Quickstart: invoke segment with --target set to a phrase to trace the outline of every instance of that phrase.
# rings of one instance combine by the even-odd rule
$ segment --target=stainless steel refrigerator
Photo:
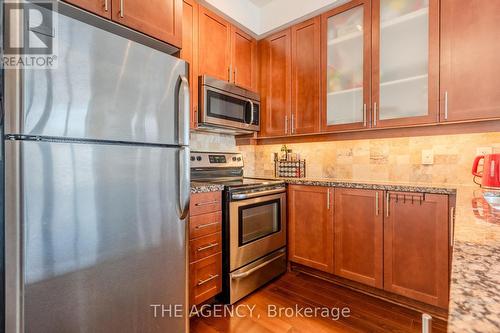
[[[54,38],[58,38],[58,68],[49,70],[39,69],[5,70],[4,104],[5,188],[5,282],[6,332],[183,332],[187,330],[187,265],[186,218],[189,205],[189,92],[186,63],[164,52],[162,44],[61,3],[58,16],[58,30]]]

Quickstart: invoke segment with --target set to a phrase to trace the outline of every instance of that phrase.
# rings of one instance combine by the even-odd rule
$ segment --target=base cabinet
[[[341,188],[314,186],[290,185],[288,191],[289,229],[289,261],[399,295],[445,309],[448,305],[449,285],[449,195]]]
[[[289,257],[290,261],[305,265],[329,273],[333,273],[333,215],[332,196],[331,189],[326,187],[291,185],[288,190],[289,224],[289,237],[288,241]]]
[[[448,267],[449,249],[448,240],[449,230],[448,199],[447,195],[392,192],[387,192],[386,200],[388,204],[384,225],[384,289],[410,298],[441,307],[446,309],[448,302],[448,291],[449,271]]]

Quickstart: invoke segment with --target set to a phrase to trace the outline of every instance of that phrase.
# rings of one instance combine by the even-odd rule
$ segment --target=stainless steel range
[[[191,157],[191,181],[224,184],[223,203],[223,285],[224,301],[232,304],[279,275],[286,271],[286,190],[284,181],[249,178],[243,178],[243,160],[241,154],[233,153],[208,153],[192,152]]]

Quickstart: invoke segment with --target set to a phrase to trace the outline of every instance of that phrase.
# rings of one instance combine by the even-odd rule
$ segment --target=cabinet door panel
[[[146,2],[141,0],[112,0],[112,19],[119,23],[180,48],[182,41],[182,26],[183,4],[182,0],[150,0]]]
[[[198,4],[193,0],[183,0],[183,8],[182,47],[180,54],[180,57],[189,63],[189,77],[191,101],[191,119],[190,126],[193,130],[197,127],[198,113],[198,73],[197,75],[198,67]]]
[[[256,69],[256,40],[236,27],[232,26],[231,29],[232,62],[233,72],[233,80],[235,84],[241,87],[252,90],[256,90],[256,78],[255,73]]]
[[[218,16],[201,6],[199,6],[199,75],[209,75],[219,79],[229,81],[230,63],[230,24]]]
[[[270,36],[261,42],[261,57],[262,71],[261,80],[262,102],[263,124],[262,128],[264,136],[282,136],[288,134],[289,130],[289,123],[291,112],[291,39],[290,30],[289,29]]]
[[[437,122],[438,118],[439,51],[439,0],[374,0],[372,13],[373,31],[372,35],[373,59],[373,126],[378,127],[385,127],[402,126]]]
[[[334,240],[333,219],[333,213],[331,189],[327,187],[321,187],[293,185],[289,187],[288,195],[289,219],[289,260],[301,264],[326,272],[333,273],[333,244]]]
[[[389,291],[434,305],[446,308],[448,303],[448,281],[449,277],[448,264],[449,251],[448,240],[448,199],[446,195],[403,193],[390,193],[389,207],[386,215],[384,229],[384,289]]]
[[[63,0],[66,2],[74,5],[98,15],[106,18],[111,19],[111,0]]]
[[[496,118],[500,118],[500,95],[498,91],[498,83],[500,76],[500,64],[497,57],[500,52],[500,30],[498,26],[500,19],[500,1],[485,1],[477,0],[467,1],[441,0],[441,7],[441,121],[457,121]],[[447,92],[447,113],[445,105],[445,96]]]
[[[340,189],[335,189],[335,274],[362,283],[375,287],[382,288],[383,246],[383,191],[379,191],[352,189]]]
[[[369,125],[368,112],[370,103],[371,55],[371,18],[370,1],[361,0],[350,2],[322,15],[322,55],[322,112],[321,123],[323,131],[347,130],[367,127]]]
[[[320,18],[316,17],[292,27],[292,109],[291,130],[292,134],[302,134],[319,132],[320,95],[320,74],[321,70],[320,61]]]

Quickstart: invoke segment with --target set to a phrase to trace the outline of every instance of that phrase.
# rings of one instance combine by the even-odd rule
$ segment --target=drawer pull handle
[[[217,274],[213,275],[210,275],[210,277],[204,280],[199,280],[197,284],[197,286],[200,286],[215,279],[219,277],[219,275]]]
[[[218,246],[220,244],[218,243],[214,243],[212,244],[212,243],[205,246],[200,247],[196,250],[199,252],[213,248]]]
[[[214,200],[212,201],[204,202],[196,203],[195,206],[202,206],[211,205],[218,204],[219,202],[218,200]]]
[[[220,222],[218,221],[216,222],[210,223],[197,225],[195,228],[196,229],[201,229],[215,225],[219,224]]]

